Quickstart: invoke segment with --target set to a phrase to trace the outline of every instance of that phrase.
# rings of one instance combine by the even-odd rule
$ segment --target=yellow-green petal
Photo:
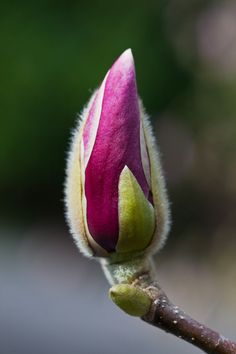
[[[142,190],[135,177],[127,166],[125,166],[120,176],[119,185],[119,237],[116,249],[117,252],[128,252],[145,250],[151,241],[155,230],[155,218],[153,206],[151,204],[146,198]]]

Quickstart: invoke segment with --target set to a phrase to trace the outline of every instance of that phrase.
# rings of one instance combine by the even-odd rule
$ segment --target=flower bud
[[[132,53],[129,48],[121,55],[108,72],[100,87],[96,90],[82,114],[77,128],[74,133],[67,168],[65,197],[68,221],[74,238],[84,254],[100,257],[112,257],[119,260],[128,255],[137,255],[154,252],[163,244],[168,230],[169,221],[168,204],[157,150],[153,135],[146,115],[138,97],[135,70]]]

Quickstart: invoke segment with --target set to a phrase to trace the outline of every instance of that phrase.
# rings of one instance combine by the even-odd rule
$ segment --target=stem
[[[111,260],[102,259],[100,260],[102,268],[107,279],[111,285],[116,284],[124,283],[131,284],[135,279],[139,279],[139,276],[143,274],[149,274],[149,285],[151,280],[154,276],[154,268],[153,261],[148,257],[138,257],[130,260],[123,260],[119,262],[111,262]]]
[[[149,312],[141,318],[148,323],[174,335],[194,345],[207,353],[216,354],[236,354],[236,344],[228,339],[224,338],[223,336],[202,324],[193,319],[188,315],[170,302],[167,296],[157,283],[152,282],[151,285],[149,275],[141,275],[133,283],[134,286],[140,287],[152,298],[152,303]]]
[[[110,297],[122,310],[131,315],[140,316],[146,322],[178,337],[192,344],[210,354],[236,354],[236,344],[218,333],[193,319],[183,311],[176,306],[172,304],[165,293],[161,288],[158,283],[153,280],[155,274],[151,258],[144,258],[140,257],[129,261],[117,263],[111,263],[103,261],[102,266],[108,279],[113,286],[110,290]]]

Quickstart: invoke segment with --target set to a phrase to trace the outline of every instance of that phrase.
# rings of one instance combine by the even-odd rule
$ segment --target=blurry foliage
[[[91,92],[100,82],[113,61],[128,47],[132,47],[136,60],[139,85],[144,102],[150,111],[164,109],[170,101],[187,83],[188,75],[183,71],[175,58],[174,52],[163,30],[163,19],[164,3],[133,6],[135,2],[128,4],[124,1],[111,8],[108,1],[93,4],[77,1],[62,2],[44,1],[39,3],[25,1],[19,3],[15,1],[2,3],[0,17],[2,52],[0,59],[1,93],[1,144],[0,161],[1,169],[0,182],[1,194],[13,202],[17,196],[27,209],[27,199],[35,206],[42,204],[47,208],[47,202],[54,203],[62,197],[62,185],[64,173],[65,156],[71,129],[75,124],[75,117],[89,98]]]
[[[0,90],[1,139],[0,160],[1,172],[0,176],[1,214],[32,216],[50,213],[62,216],[62,203],[65,160],[71,129],[75,124],[75,118],[112,63],[126,48],[131,47],[135,56],[138,83],[140,95],[157,128],[156,132],[161,144],[164,164],[171,196],[175,230],[176,234],[201,227],[199,234],[213,234],[219,223],[224,224],[226,215],[235,214],[236,194],[235,180],[236,102],[236,66],[232,65],[236,46],[236,29],[229,20],[229,16],[236,18],[236,9],[232,1],[226,1],[166,0],[144,2],[123,0],[113,4],[106,1],[93,3],[78,1],[2,2],[0,12],[0,38],[1,42],[0,71],[1,83]],[[173,169],[181,168],[182,162],[185,167],[176,180]],[[166,122],[172,122],[170,139],[170,126]],[[192,152],[190,159],[188,152],[190,148]],[[217,43],[223,44],[217,49]]]

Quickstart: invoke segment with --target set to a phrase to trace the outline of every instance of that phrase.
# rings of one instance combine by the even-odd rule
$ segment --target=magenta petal
[[[118,209],[118,185],[120,174],[126,164],[134,175],[139,183],[146,197],[148,198],[149,188],[144,173],[141,158],[140,135],[140,116],[136,83],[135,69],[131,50],[126,50],[118,59],[112,67],[106,79],[102,104],[102,109],[95,141],[85,172],[85,192],[87,203],[87,221],[90,233],[97,243],[109,252],[114,251],[117,243],[119,232]]]

